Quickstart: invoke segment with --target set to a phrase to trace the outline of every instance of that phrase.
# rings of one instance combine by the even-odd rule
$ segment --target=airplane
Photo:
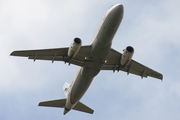
[[[64,108],[64,115],[70,111],[71,109],[92,114],[93,114],[94,110],[80,102],[80,100],[86,92],[95,76],[102,70],[110,70],[114,72],[117,71],[119,72],[120,70],[125,72],[140,76],[142,79],[143,77],[147,78],[148,76],[162,80],[164,75],[151,69],[139,63],[132,59],[134,52],[134,47],[128,46],[123,50],[123,54],[111,48],[112,41],[115,34],[122,20],[124,12],[124,8],[122,4],[117,4],[109,8],[105,14],[92,40],[91,44],[86,46],[82,46],[82,42],[80,38],[76,37],[71,44],[70,47],[63,48],[47,49],[31,50],[19,51],[15,51],[10,54],[12,56],[28,57],[28,59],[37,60],[48,60],[53,62],[56,61],[63,61],[66,63],[75,65],[80,66],[71,84],[65,82],[63,89],[66,98],[56,100],[41,102],[40,101],[39,106],[54,107]]]

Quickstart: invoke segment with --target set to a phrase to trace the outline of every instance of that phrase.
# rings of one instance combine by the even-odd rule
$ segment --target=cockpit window
[[[108,9],[110,9],[115,5],[113,5]]]

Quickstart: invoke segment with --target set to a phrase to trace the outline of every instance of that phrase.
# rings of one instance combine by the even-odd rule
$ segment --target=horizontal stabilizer
[[[80,102],[79,101],[73,109],[79,111],[88,113],[93,114],[94,110],[92,109]]]
[[[51,107],[58,107],[63,108],[64,107],[66,103],[66,99],[61,99],[57,100],[54,100],[50,101],[40,102],[38,106],[42,106]]]
[[[55,107],[64,108],[66,103],[66,99],[57,99],[59,100],[54,100],[50,101],[40,102],[38,106],[53,107]],[[87,106],[80,102],[78,102],[75,106],[75,107],[71,109],[75,110],[88,113],[93,114],[94,110],[93,110]]]

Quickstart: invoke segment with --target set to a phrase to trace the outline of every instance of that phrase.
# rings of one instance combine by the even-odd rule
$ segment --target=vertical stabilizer
[[[67,99],[68,92],[70,85],[69,83],[65,82],[63,88],[64,94]]]

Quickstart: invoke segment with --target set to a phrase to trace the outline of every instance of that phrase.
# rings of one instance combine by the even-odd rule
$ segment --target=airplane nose
[[[124,8],[122,4],[117,4],[112,7],[113,11],[111,12],[116,19],[117,21],[121,21],[123,17],[124,12]]]
[[[123,8],[123,6],[124,5],[120,4],[115,5],[119,7],[119,8]]]
[[[122,14],[124,10],[124,8],[122,4],[117,4],[115,7],[115,11],[121,13]]]
[[[119,8],[122,10],[124,10],[124,6],[121,4],[120,3]]]

